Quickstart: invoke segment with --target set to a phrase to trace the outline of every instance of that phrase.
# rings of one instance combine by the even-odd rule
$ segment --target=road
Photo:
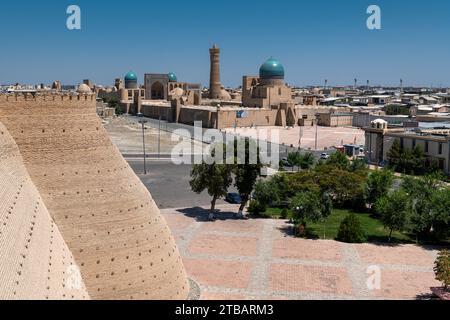
[[[147,175],[143,174],[144,170],[143,159],[126,159],[134,171],[151,193],[155,201],[160,209],[169,208],[188,208],[200,206],[209,206],[211,202],[211,197],[205,192],[199,195],[191,191],[189,183],[192,165],[175,165],[169,160],[147,159]],[[225,204],[224,200],[219,200],[217,204]],[[230,188],[230,192],[234,192],[234,188]]]

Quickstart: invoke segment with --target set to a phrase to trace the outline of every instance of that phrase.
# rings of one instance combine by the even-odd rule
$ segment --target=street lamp
[[[143,119],[143,115],[142,113],[138,113],[137,115],[140,119],[139,122],[142,126],[142,133],[143,145],[144,163],[144,175],[148,174],[147,173],[146,162],[146,154],[145,137],[145,125],[148,121]]]

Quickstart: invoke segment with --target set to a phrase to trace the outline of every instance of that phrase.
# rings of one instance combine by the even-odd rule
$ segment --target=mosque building
[[[285,70],[282,64],[277,60],[272,57],[265,62],[260,66],[259,77],[251,76],[243,76],[242,97],[242,102],[243,106],[248,107],[269,109],[280,106],[281,103],[293,104],[292,91],[284,82]]]

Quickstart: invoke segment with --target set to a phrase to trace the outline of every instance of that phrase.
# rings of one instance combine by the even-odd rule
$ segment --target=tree
[[[350,161],[347,156],[343,153],[339,152],[334,152],[334,153],[330,155],[330,156],[325,163],[328,165],[339,167],[340,169],[347,170],[350,168]]]
[[[275,204],[280,204],[280,192],[279,187],[274,179],[270,179],[265,181],[261,180],[256,183],[253,194],[253,198],[257,201],[262,205],[269,206]]]
[[[320,221],[322,214],[322,208],[321,199],[318,193],[312,192],[303,192],[298,194],[291,200],[291,210],[293,213],[293,217],[297,224],[302,224],[300,225],[306,226],[306,221],[308,220],[314,222]]]
[[[220,197],[226,196],[228,189],[232,183],[231,167],[225,164],[215,164],[217,163],[209,164],[203,162],[202,164],[194,165],[191,174],[191,178],[190,185],[193,191],[199,194],[206,190],[211,197],[212,197],[210,215],[210,219],[214,218],[214,214],[216,202]]]
[[[301,155],[300,156],[299,162],[298,164],[300,168],[304,170],[308,170],[312,168],[314,166],[315,162],[315,158],[314,154],[310,153],[306,153]]]
[[[350,169],[351,172],[364,171],[368,170],[368,166],[366,160],[364,159],[356,159],[351,162]]]
[[[443,251],[440,251],[437,258],[435,262],[434,271],[436,276],[436,280],[440,281],[444,286],[444,290],[448,290],[450,286],[450,251],[446,250],[441,250]]]
[[[306,227],[306,221],[316,222],[325,220],[332,212],[332,201],[328,194],[325,193],[321,194],[317,192],[312,192],[311,191],[298,193],[291,201],[291,211],[293,212],[293,216],[296,221]]]
[[[403,149],[398,139],[396,139],[393,144],[387,155],[388,164],[393,170],[401,173],[410,174],[422,175],[429,171],[425,164],[426,156],[421,146],[417,144],[412,150],[408,149]],[[434,169],[432,166],[428,169]]]
[[[332,198],[335,204],[339,206],[350,205],[355,206],[358,200],[363,198],[364,190],[364,185],[366,178],[366,171],[356,172],[350,172],[341,168],[340,166],[326,165],[320,165],[314,171],[314,178],[315,182],[320,188],[321,192],[327,192]]]
[[[380,219],[386,229],[390,230],[389,237],[389,243],[391,240],[393,231],[402,231],[407,227],[408,219],[410,214],[408,201],[409,203],[408,195],[404,191],[400,190],[383,196],[376,201],[375,208],[376,212],[380,215]]]
[[[367,179],[365,186],[365,197],[366,201],[371,209],[374,203],[380,198],[384,196],[388,193],[392,186],[394,180],[394,176],[392,172],[386,169],[378,170],[370,173]]]
[[[337,239],[338,241],[350,243],[361,243],[365,241],[366,237],[359,220],[357,216],[353,213],[351,213],[343,220],[339,228]]]
[[[263,166],[261,162],[259,154],[259,150],[255,142],[246,137],[244,140],[245,148],[245,161],[238,161],[238,144],[236,140],[234,144],[235,158],[236,159],[235,164],[233,171],[235,175],[235,185],[238,190],[241,197],[241,203],[238,214],[239,216],[243,216],[243,211],[247,204],[254,189],[256,183],[261,174],[261,170]],[[257,153],[255,159],[256,159],[255,163],[252,163],[251,154],[252,150]]]
[[[295,166],[300,167],[302,157],[300,153],[298,152],[288,153],[287,161],[289,165],[292,169],[293,172]]]
[[[401,145],[399,139],[395,139],[391,148],[388,152],[387,154],[387,158],[389,167],[396,171],[399,168],[400,160],[402,156],[402,150]]]
[[[446,239],[450,234],[450,203],[450,189],[441,182],[438,175],[431,175],[418,178],[414,177],[405,177],[400,188],[409,195],[409,205],[411,209],[410,228],[411,232],[416,235],[416,239],[441,240]]]

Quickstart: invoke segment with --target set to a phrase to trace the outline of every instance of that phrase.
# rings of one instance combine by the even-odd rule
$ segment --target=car
[[[330,158],[330,155],[326,153],[322,153],[320,158],[323,160],[326,160]]]
[[[231,204],[241,204],[242,200],[239,194],[237,193],[228,193],[226,197],[226,201]]]
[[[291,165],[288,160],[287,158],[282,158],[281,161],[282,166],[285,167],[291,167]]]

